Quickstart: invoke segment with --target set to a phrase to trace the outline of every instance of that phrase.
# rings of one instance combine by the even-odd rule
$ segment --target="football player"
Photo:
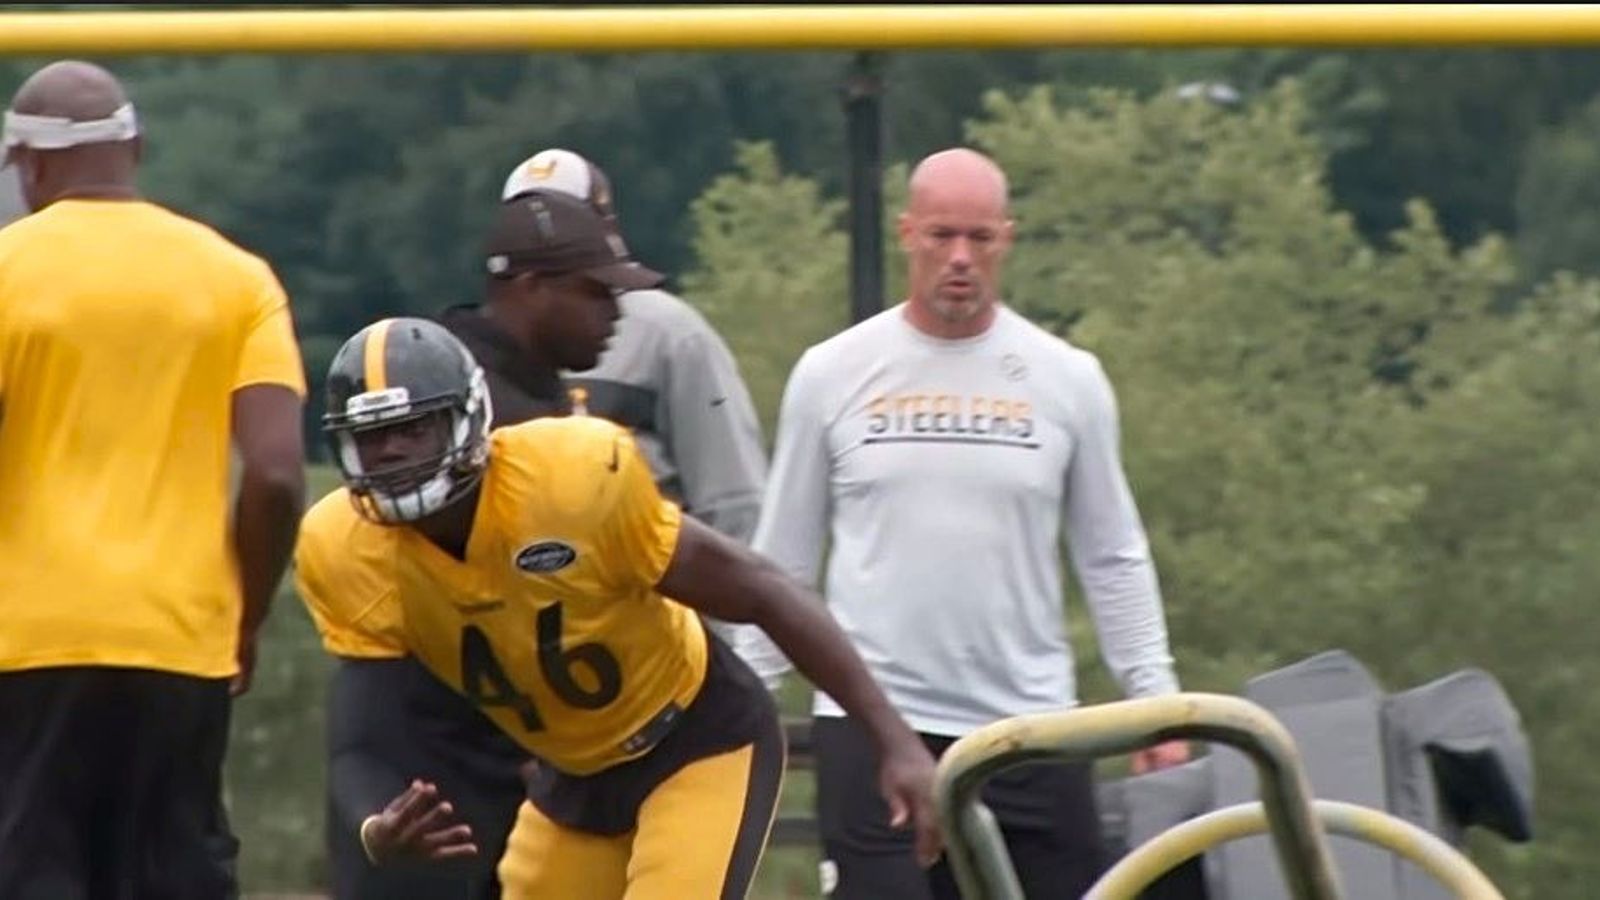
[[[744,897],[766,840],[781,781],[784,754],[776,707],[758,678],[704,626],[696,612],[761,626],[808,678],[866,724],[881,753],[879,785],[897,826],[915,828],[919,853],[930,864],[939,849],[932,799],[933,758],[895,712],[818,599],[761,558],[689,517],[661,496],[628,431],[603,420],[583,417],[541,419],[489,432],[490,411],[482,371],[459,341],[433,322],[391,318],[366,327],[343,346],[330,365],[325,423],[345,486],[322,500],[305,516],[296,558],[300,589],[330,645],[361,665],[384,666],[411,656],[480,709],[538,761],[498,872],[507,897],[659,898]],[[476,852],[469,829],[452,823],[450,802],[432,784],[416,782],[398,797],[368,797],[360,838],[374,861],[449,858]],[[571,274],[616,289],[659,276],[629,260],[582,259]],[[554,206],[539,228],[580,228]]]

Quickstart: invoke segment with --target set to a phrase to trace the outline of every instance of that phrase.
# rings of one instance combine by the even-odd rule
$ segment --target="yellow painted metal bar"
[[[381,52],[475,52],[545,50],[739,50],[1082,47],[1317,46],[1361,45],[1510,46],[1600,44],[1600,4],[1401,4],[987,5],[937,6],[740,6],[598,8],[371,8],[308,10],[79,11],[0,13],[0,54]]]
[[[1348,803],[1320,799],[1312,801],[1317,817],[1329,832],[1384,847],[1419,866],[1461,900],[1502,900],[1502,895],[1473,863],[1443,840],[1421,828],[1384,812]],[[1124,857],[1085,895],[1084,900],[1132,900],[1167,872],[1191,858],[1227,841],[1265,832],[1269,820],[1261,803],[1246,803],[1217,810],[1164,831]]]
[[[954,743],[941,758],[936,777],[936,798],[952,867],[965,896],[977,900],[1011,900],[1022,897],[999,832],[977,798],[982,782],[997,771],[1022,762],[1042,760],[1085,760],[1126,753],[1170,739],[1189,738],[1225,743],[1244,752],[1256,766],[1274,845],[1293,896],[1302,900],[1336,900],[1340,894],[1326,841],[1311,805],[1312,794],[1288,731],[1263,708],[1236,696],[1199,693],[1182,693],[1079,708],[1056,713],[1015,716],[981,728]]]

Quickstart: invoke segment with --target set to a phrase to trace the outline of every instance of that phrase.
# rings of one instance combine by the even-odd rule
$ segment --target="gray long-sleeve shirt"
[[[586,412],[624,425],[632,431],[663,492],[680,502],[688,513],[721,532],[748,544],[755,528],[766,472],[766,460],[759,423],[749,394],[727,345],[696,310],[680,299],[660,290],[628,292],[620,298],[622,313],[615,336],[596,369],[566,375],[567,384],[580,389]]]
[[[1061,591],[1060,544],[1063,529],[1109,668],[1130,697],[1177,690],[1156,573],[1121,459],[1114,393],[1097,359],[1002,308],[994,326],[974,339],[938,340],[913,329],[897,306],[809,350],[794,369],[785,392],[769,486],[754,546],[807,585],[817,583],[825,544],[831,544],[823,588],[829,607],[897,708],[918,731],[956,736],[1005,716],[1057,710],[1077,701]],[[741,653],[768,679],[782,661],[760,636],[746,634]],[[843,715],[832,699],[818,695],[816,713]]]

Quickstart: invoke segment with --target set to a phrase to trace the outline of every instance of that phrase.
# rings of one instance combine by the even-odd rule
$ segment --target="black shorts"
[[[231,863],[237,849],[221,810],[221,771],[228,735],[230,704],[227,679],[206,679],[142,669],[102,667],[64,667],[0,673],[0,896],[8,900],[215,900],[237,896]]]
[[[922,870],[914,859],[911,830],[892,830],[877,784],[877,755],[868,733],[851,719],[838,717],[817,717],[813,732],[817,790],[817,816],[823,844],[822,887],[832,900],[960,900],[947,860],[943,859],[930,870]],[[1024,764],[993,775],[982,788],[982,800],[995,815],[1028,900],[1079,898],[1095,882],[1105,865],[1105,854],[1094,796],[1091,763],[1040,762]],[[924,743],[937,758],[954,742],[955,738],[923,734]]]

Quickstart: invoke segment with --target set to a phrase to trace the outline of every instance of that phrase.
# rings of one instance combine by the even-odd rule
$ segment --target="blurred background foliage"
[[[1600,780],[1587,752],[1600,742],[1600,666],[1587,623],[1600,575],[1600,284],[1600,53],[1569,51],[1222,51],[907,53],[885,57],[886,193],[895,207],[908,162],[951,143],[978,145],[1010,172],[1019,235],[1004,293],[1019,310],[1101,356],[1120,394],[1127,464],[1157,553],[1181,675],[1189,688],[1234,691],[1247,676],[1333,646],[1351,650],[1394,690],[1470,665],[1497,675],[1524,714],[1539,760],[1538,840],[1525,848],[1480,839],[1474,851],[1511,898],[1582,898],[1600,867],[1586,852]],[[147,193],[204,220],[271,260],[289,289],[313,381],[344,336],[381,314],[430,312],[479,295],[478,244],[506,171],[537,148],[562,145],[590,156],[612,175],[630,244],[715,322],[736,352],[769,429],[786,373],[803,348],[846,325],[845,153],[839,91],[849,58],[839,53],[131,58],[105,61],[128,82],[147,130]],[[321,884],[322,691],[327,667],[298,602],[286,591],[273,618],[254,692],[238,705],[228,784],[251,891],[304,890]],[[814,854],[770,853],[762,878],[765,897],[815,896]],[[1074,600],[1081,665],[1091,700],[1114,699]],[[42,60],[4,59],[0,85],[7,93]],[[890,235],[890,303],[902,283]],[[804,690],[793,687],[785,704],[804,710]]]

